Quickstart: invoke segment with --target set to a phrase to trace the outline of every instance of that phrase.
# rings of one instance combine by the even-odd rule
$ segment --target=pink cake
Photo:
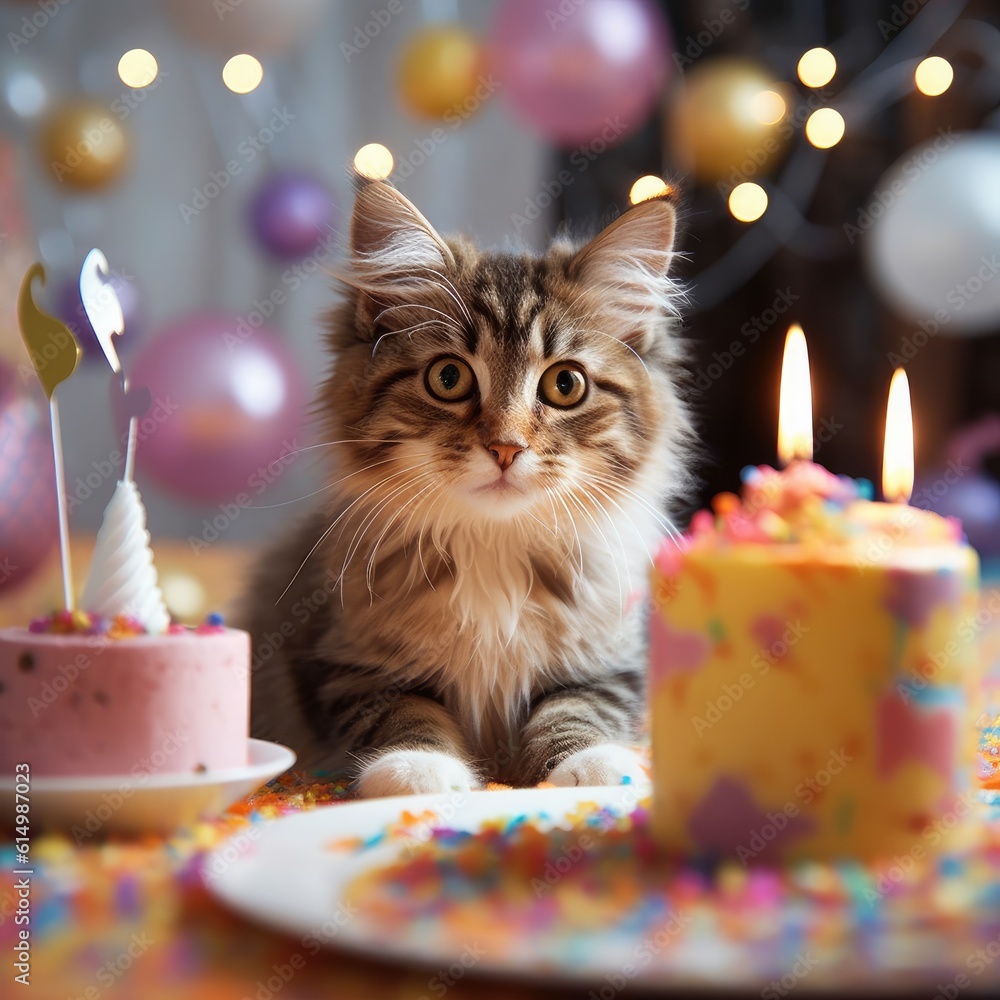
[[[0,774],[13,775],[17,763],[28,763],[35,777],[170,774],[198,773],[247,765],[249,722],[249,634],[212,624],[194,629],[171,628],[163,635],[55,633],[18,628],[0,629]]]

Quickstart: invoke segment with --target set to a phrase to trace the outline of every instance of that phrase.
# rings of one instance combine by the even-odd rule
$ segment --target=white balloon
[[[864,238],[868,271],[881,294],[898,311],[915,319],[934,319],[942,333],[961,335],[982,334],[1000,330],[1000,133],[978,132],[953,136],[942,133],[938,138],[906,154],[883,175],[860,219],[870,218],[871,231]]]

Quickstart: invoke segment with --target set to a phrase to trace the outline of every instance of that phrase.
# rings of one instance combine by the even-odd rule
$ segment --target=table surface
[[[48,1000],[98,1000],[103,997],[144,1000],[313,1000],[333,997],[341,1000],[432,1000],[443,987],[435,972],[372,962],[336,952],[320,952],[286,983],[281,976],[298,944],[247,923],[221,907],[202,885],[199,869],[206,852],[247,826],[306,809],[334,807],[350,798],[346,784],[333,778],[292,772],[235,807],[219,820],[200,824],[172,838],[151,837],[76,845],[67,835],[42,835],[33,841],[32,852],[38,871],[32,886],[32,987],[23,995]],[[249,561],[246,552],[219,548],[208,562],[195,561],[183,546],[157,546],[160,575],[194,571],[206,589],[204,612],[218,606]],[[14,918],[17,897],[12,870],[15,853],[12,843],[0,841],[0,996],[18,996],[7,985],[17,927]],[[450,1000],[593,996],[586,990],[560,991],[468,977],[446,989]],[[0,609],[0,625],[19,623],[51,604],[58,595],[58,580],[51,572]],[[984,632],[987,657],[1000,683],[1000,616],[993,614]],[[1000,597],[1000,586],[991,584],[984,596]],[[88,544],[82,541],[80,566]],[[1000,789],[1000,772],[991,781]]]

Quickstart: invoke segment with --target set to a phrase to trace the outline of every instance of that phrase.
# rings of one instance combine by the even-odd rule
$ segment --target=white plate
[[[201,875],[208,889],[239,914],[295,939],[304,955],[314,955],[322,945],[359,953],[377,961],[398,961],[438,971],[467,966],[469,935],[458,922],[415,921],[387,930],[371,915],[354,916],[348,886],[362,873],[399,859],[411,843],[404,837],[379,838],[389,826],[399,824],[402,811],[434,813],[433,825],[461,831],[479,831],[484,821],[543,814],[559,826],[586,801],[627,813],[635,800],[633,790],[624,787],[511,790],[356,801],[292,815],[255,828],[253,837],[237,835],[206,857]],[[664,947],[649,964],[635,959],[648,939],[648,924],[587,931],[587,938],[567,942],[567,935],[543,930],[518,936],[517,949],[478,957],[474,971],[542,982],[583,985],[603,996],[617,995],[624,986],[670,987],[687,996],[701,990],[767,996],[854,992],[863,986],[867,995],[893,995],[906,988],[933,992],[937,977],[954,975],[980,929],[957,924],[947,935],[910,920],[873,931],[854,924],[822,944],[801,938],[802,918],[811,907],[802,899],[762,913],[747,936],[719,933],[731,903],[715,896],[672,948]],[[1000,972],[994,967],[967,990],[970,995],[1000,987]],[[796,974],[799,952],[818,958],[814,971]],[[412,836],[423,840],[429,833],[416,827]],[[772,993],[761,992],[771,981],[779,981]]]
[[[188,774],[153,774],[137,779],[133,776],[57,777],[32,777],[30,784],[30,822],[33,830],[67,830],[80,844],[106,832],[167,834],[198,821],[217,817],[228,807],[292,766],[297,758],[286,746],[250,738],[247,766]],[[0,794],[5,800],[14,795],[14,779],[2,779],[0,783]]]

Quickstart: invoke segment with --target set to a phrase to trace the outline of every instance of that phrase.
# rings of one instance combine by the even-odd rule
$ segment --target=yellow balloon
[[[732,186],[765,174],[775,165],[792,133],[788,120],[791,92],[787,85],[776,81],[767,69],[752,61],[738,58],[719,57],[698,64],[684,76],[683,85],[675,89],[676,99],[669,118],[667,132],[672,162],[687,169],[703,182],[725,182]]]
[[[408,41],[401,55],[397,83],[401,99],[409,111],[423,118],[441,119],[450,111],[465,117],[474,112],[480,103],[475,96],[483,66],[483,56],[479,44],[467,31],[457,26],[442,26],[424,29]]]
[[[60,185],[88,190],[104,187],[118,178],[125,168],[129,155],[128,139],[119,121],[105,105],[87,101],[63,105],[43,125],[41,136],[41,151],[53,179]]]

